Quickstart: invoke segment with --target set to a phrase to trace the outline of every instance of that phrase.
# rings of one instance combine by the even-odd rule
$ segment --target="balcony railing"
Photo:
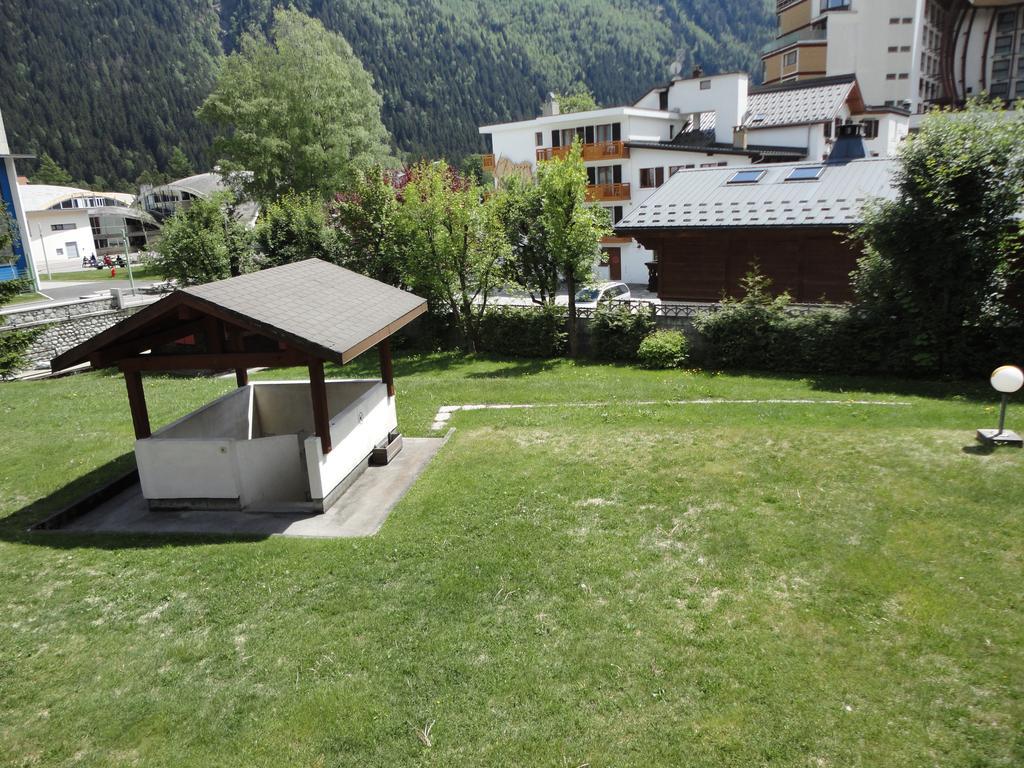
[[[603,142],[586,143],[582,145],[582,160],[587,161],[592,161],[624,159],[629,157],[629,149],[623,141],[607,141]],[[536,157],[538,161],[544,161],[567,155],[571,147],[553,147],[551,148],[537,148]]]
[[[482,168],[484,171],[493,173],[496,167],[495,154],[484,154],[482,157]]]
[[[630,199],[630,183],[609,183],[607,184],[596,184],[587,186],[587,201],[625,201]]]
[[[804,42],[822,41],[827,39],[827,30],[823,28],[811,28],[807,28],[795,31],[783,36],[764,46],[761,51],[762,56],[768,55],[776,51],[793,44]]]

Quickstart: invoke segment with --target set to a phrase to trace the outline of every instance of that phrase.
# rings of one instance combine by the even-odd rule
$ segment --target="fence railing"
[[[682,302],[662,303],[640,300],[616,300],[609,303],[616,308],[625,308],[633,314],[648,312],[654,317],[685,319],[695,318],[700,315],[719,312],[724,306],[719,303],[690,303]],[[801,316],[832,309],[838,309],[841,305],[829,304],[792,304],[785,309],[786,313],[792,316]],[[541,305],[533,303],[509,304],[491,305],[489,309],[504,311],[520,309],[541,309]],[[577,317],[581,319],[592,319],[598,307],[592,306],[577,306]]]

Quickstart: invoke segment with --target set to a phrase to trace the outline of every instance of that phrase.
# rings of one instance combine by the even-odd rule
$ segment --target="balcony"
[[[628,201],[630,198],[630,183],[609,183],[607,184],[596,184],[587,186],[586,197],[587,201],[591,202],[606,201]]]
[[[764,46],[761,51],[762,57],[769,55],[781,49],[791,45],[806,42],[826,41],[827,37],[827,31],[824,27],[820,28],[809,27],[792,32],[779,38]]]
[[[629,149],[623,141],[608,141],[604,142],[587,143],[582,145],[582,160],[587,161],[592,161],[625,159],[629,157]],[[553,147],[551,148],[537,148],[536,153],[537,161],[544,161],[559,157],[563,157],[569,153],[571,147]]]
[[[493,173],[496,168],[495,154],[483,154],[481,160],[483,171]]]

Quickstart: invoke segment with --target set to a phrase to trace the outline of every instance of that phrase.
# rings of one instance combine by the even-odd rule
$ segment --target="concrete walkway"
[[[372,536],[381,528],[395,504],[402,498],[444,443],[444,438],[405,438],[403,450],[386,467],[369,467],[325,514],[277,513],[246,511],[150,511],[142,495],[140,486],[136,485],[58,530],[87,533],[172,534],[205,534],[251,536],[278,535],[321,538],[348,538]]]

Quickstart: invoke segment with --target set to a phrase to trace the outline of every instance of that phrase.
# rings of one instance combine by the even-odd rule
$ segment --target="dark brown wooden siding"
[[[749,228],[745,229],[663,231],[635,234],[636,239],[647,248],[657,252],[659,267],[659,298],[688,301],[718,301],[723,295],[740,296],[739,282],[755,262],[772,281],[774,292],[788,291],[796,302],[840,302],[853,299],[849,276],[855,267],[859,252],[844,242],[845,233],[837,233],[834,228]]]

